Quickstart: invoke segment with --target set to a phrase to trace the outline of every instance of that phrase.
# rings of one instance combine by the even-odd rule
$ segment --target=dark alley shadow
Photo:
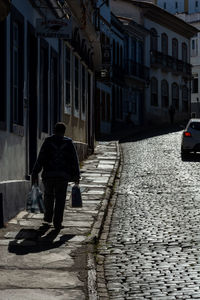
[[[62,235],[59,240],[54,241],[58,235],[60,231],[55,229],[50,230],[47,234],[48,229],[50,228],[47,226],[41,226],[37,229],[23,229],[19,231],[14,240],[10,242],[8,246],[8,250],[10,253],[14,253],[17,255],[25,255],[31,253],[37,253],[60,247],[62,245],[66,242],[74,237],[76,235]],[[46,235],[44,234],[47,233]]]
[[[140,127],[126,128],[123,130],[119,130],[119,131],[106,136],[104,135],[99,138],[98,141],[106,141],[119,140],[120,143],[124,143],[137,141],[162,135],[163,135],[175,132],[182,131],[185,127],[186,124],[175,124],[173,125],[161,125],[158,127],[154,126],[144,127]]]
[[[191,153],[185,156],[181,156],[182,161],[185,162],[200,162],[200,153]]]

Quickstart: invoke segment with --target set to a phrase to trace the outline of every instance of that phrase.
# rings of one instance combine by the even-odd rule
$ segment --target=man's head
[[[60,122],[59,122],[55,124],[54,131],[55,135],[62,136],[64,136],[66,128],[66,125],[64,123]]]

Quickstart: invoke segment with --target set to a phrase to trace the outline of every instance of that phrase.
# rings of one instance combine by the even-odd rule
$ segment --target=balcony
[[[149,81],[149,68],[145,66],[142,64],[135,62],[132,60],[126,60],[125,65],[125,73],[126,75],[136,77],[142,80]]]
[[[191,65],[187,63],[182,60],[177,59],[171,56],[163,54],[162,52],[156,51],[151,51],[151,67],[157,68],[161,68],[164,70],[162,71],[172,72],[173,74],[180,75],[188,77],[191,77]]]

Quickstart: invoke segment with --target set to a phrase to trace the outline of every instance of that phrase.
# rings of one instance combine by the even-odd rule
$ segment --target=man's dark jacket
[[[57,135],[53,135],[47,138],[46,138],[42,146],[32,172],[32,178],[36,178],[39,172],[43,169],[42,176],[43,180],[51,178],[58,178],[63,179],[67,181],[78,181],[80,176],[79,163],[76,151],[72,141],[70,138],[58,136]]]

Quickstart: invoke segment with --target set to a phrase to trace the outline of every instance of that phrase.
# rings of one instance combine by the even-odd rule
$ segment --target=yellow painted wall
[[[83,143],[87,143],[87,138],[86,134],[87,130],[86,125],[86,121],[80,120],[80,119],[70,115],[64,114],[63,119],[63,120],[67,127],[65,135],[71,138],[75,141],[78,141]]]

